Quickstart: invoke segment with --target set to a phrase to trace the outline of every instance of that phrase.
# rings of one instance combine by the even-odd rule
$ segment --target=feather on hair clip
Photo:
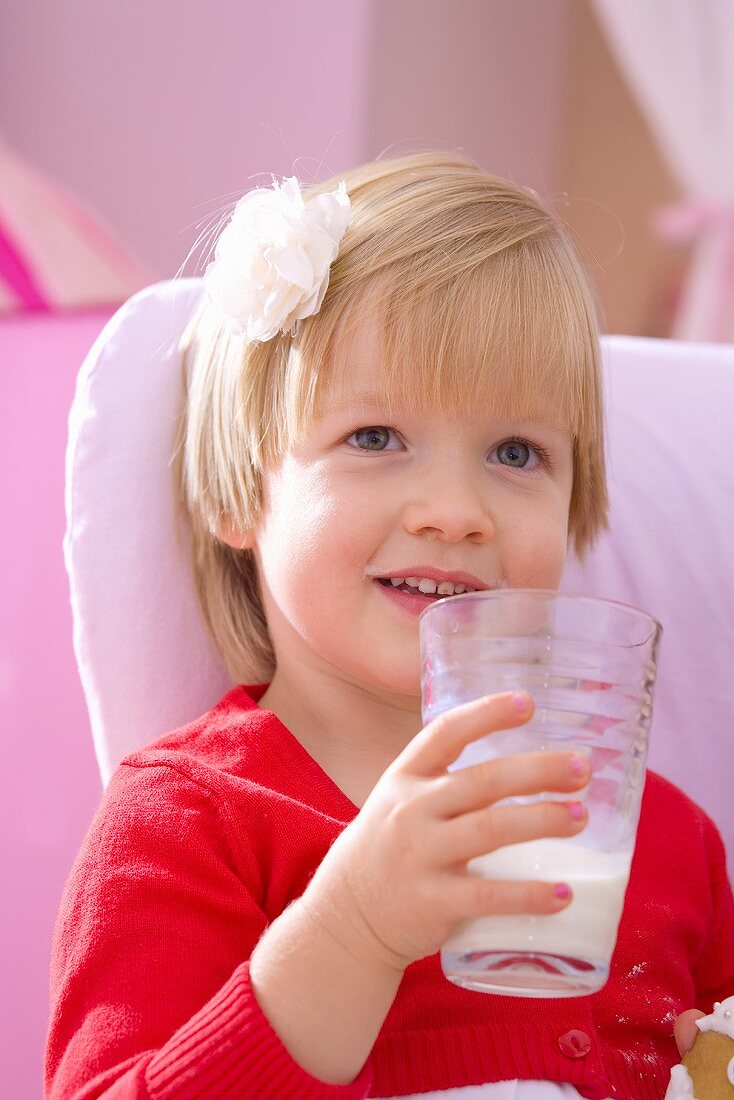
[[[247,340],[267,341],[278,333],[291,331],[298,320],[315,314],[321,306],[329,281],[330,267],[338,253],[339,243],[351,217],[351,204],[343,180],[336,191],[317,195],[304,202],[297,177],[290,177],[281,184],[273,177],[273,188],[256,188],[246,193],[238,202],[230,219],[217,240],[214,260],[208,264],[203,279],[206,292],[216,307],[228,331],[246,336]]]

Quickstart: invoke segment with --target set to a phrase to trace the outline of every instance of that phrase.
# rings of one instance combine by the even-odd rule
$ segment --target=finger
[[[512,881],[497,879],[483,879],[467,874],[455,876],[452,900],[456,907],[457,920],[493,915],[548,914],[558,912],[566,907],[574,897],[570,888],[566,883],[551,883],[534,880],[526,881]]]
[[[438,816],[449,818],[483,808],[510,796],[539,794],[547,791],[573,792],[585,787],[590,777],[590,763],[582,756],[572,752],[545,752],[511,754],[482,762],[439,777],[432,784],[427,796],[432,811]]]
[[[689,1009],[679,1015],[674,1024],[674,1036],[681,1057],[692,1048],[700,1032],[694,1021],[706,1014],[698,1009]]]
[[[410,742],[400,755],[401,766],[406,766],[414,775],[433,776],[443,773],[459,756],[466,745],[490,733],[519,726],[528,721],[535,709],[534,699],[526,693],[505,692],[478,698],[449,709],[427,724]],[[516,695],[520,695],[526,704],[521,711],[512,703]]]
[[[586,807],[580,802],[541,802],[531,805],[491,807],[453,818],[437,829],[432,850],[446,866],[490,853],[503,846],[546,837],[569,837],[578,834],[588,823]]]

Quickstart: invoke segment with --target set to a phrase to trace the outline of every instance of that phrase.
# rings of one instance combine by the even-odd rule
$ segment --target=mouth
[[[396,587],[389,578],[377,578],[378,583],[390,589],[394,592],[401,592],[430,602],[444,597],[436,593],[422,593],[419,589],[404,582]]]
[[[440,599],[446,598],[445,596],[436,594],[426,594],[405,584],[398,586],[393,586],[390,580],[375,578],[373,582],[386,599],[398,608],[412,615],[417,616],[432,603]]]

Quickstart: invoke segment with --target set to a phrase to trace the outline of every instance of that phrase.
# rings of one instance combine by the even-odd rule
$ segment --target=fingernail
[[[529,696],[525,693],[519,692],[521,693],[515,693],[512,697],[512,701],[514,709],[519,712],[523,712],[529,709],[530,702],[529,701]]]
[[[574,775],[579,777],[586,774],[588,772],[589,766],[587,760],[582,756],[576,755],[571,757],[571,770]]]
[[[559,883],[554,886],[554,895],[559,898],[566,899],[571,896],[571,889],[566,883]]]
[[[570,802],[566,804],[570,816],[577,821],[583,819],[585,815],[585,808],[583,803],[576,801],[574,802]]]

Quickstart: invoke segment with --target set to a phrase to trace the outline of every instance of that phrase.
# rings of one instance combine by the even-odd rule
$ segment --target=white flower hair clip
[[[230,220],[217,240],[214,260],[207,266],[203,279],[206,291],[218,310],[228,330],[246,336],[248,340],[267,341],[277,333],[290,331],[298,320],[315,314],[321,306],[329,281],[330,267],[338,253],[338,246],[351,216],[351,205],[343,180],[336,191],[317,195],[304,202],[297,177],[290,177],[280,185],[274,176],[272,188],[256,188],[246,193],[238,202]]]

